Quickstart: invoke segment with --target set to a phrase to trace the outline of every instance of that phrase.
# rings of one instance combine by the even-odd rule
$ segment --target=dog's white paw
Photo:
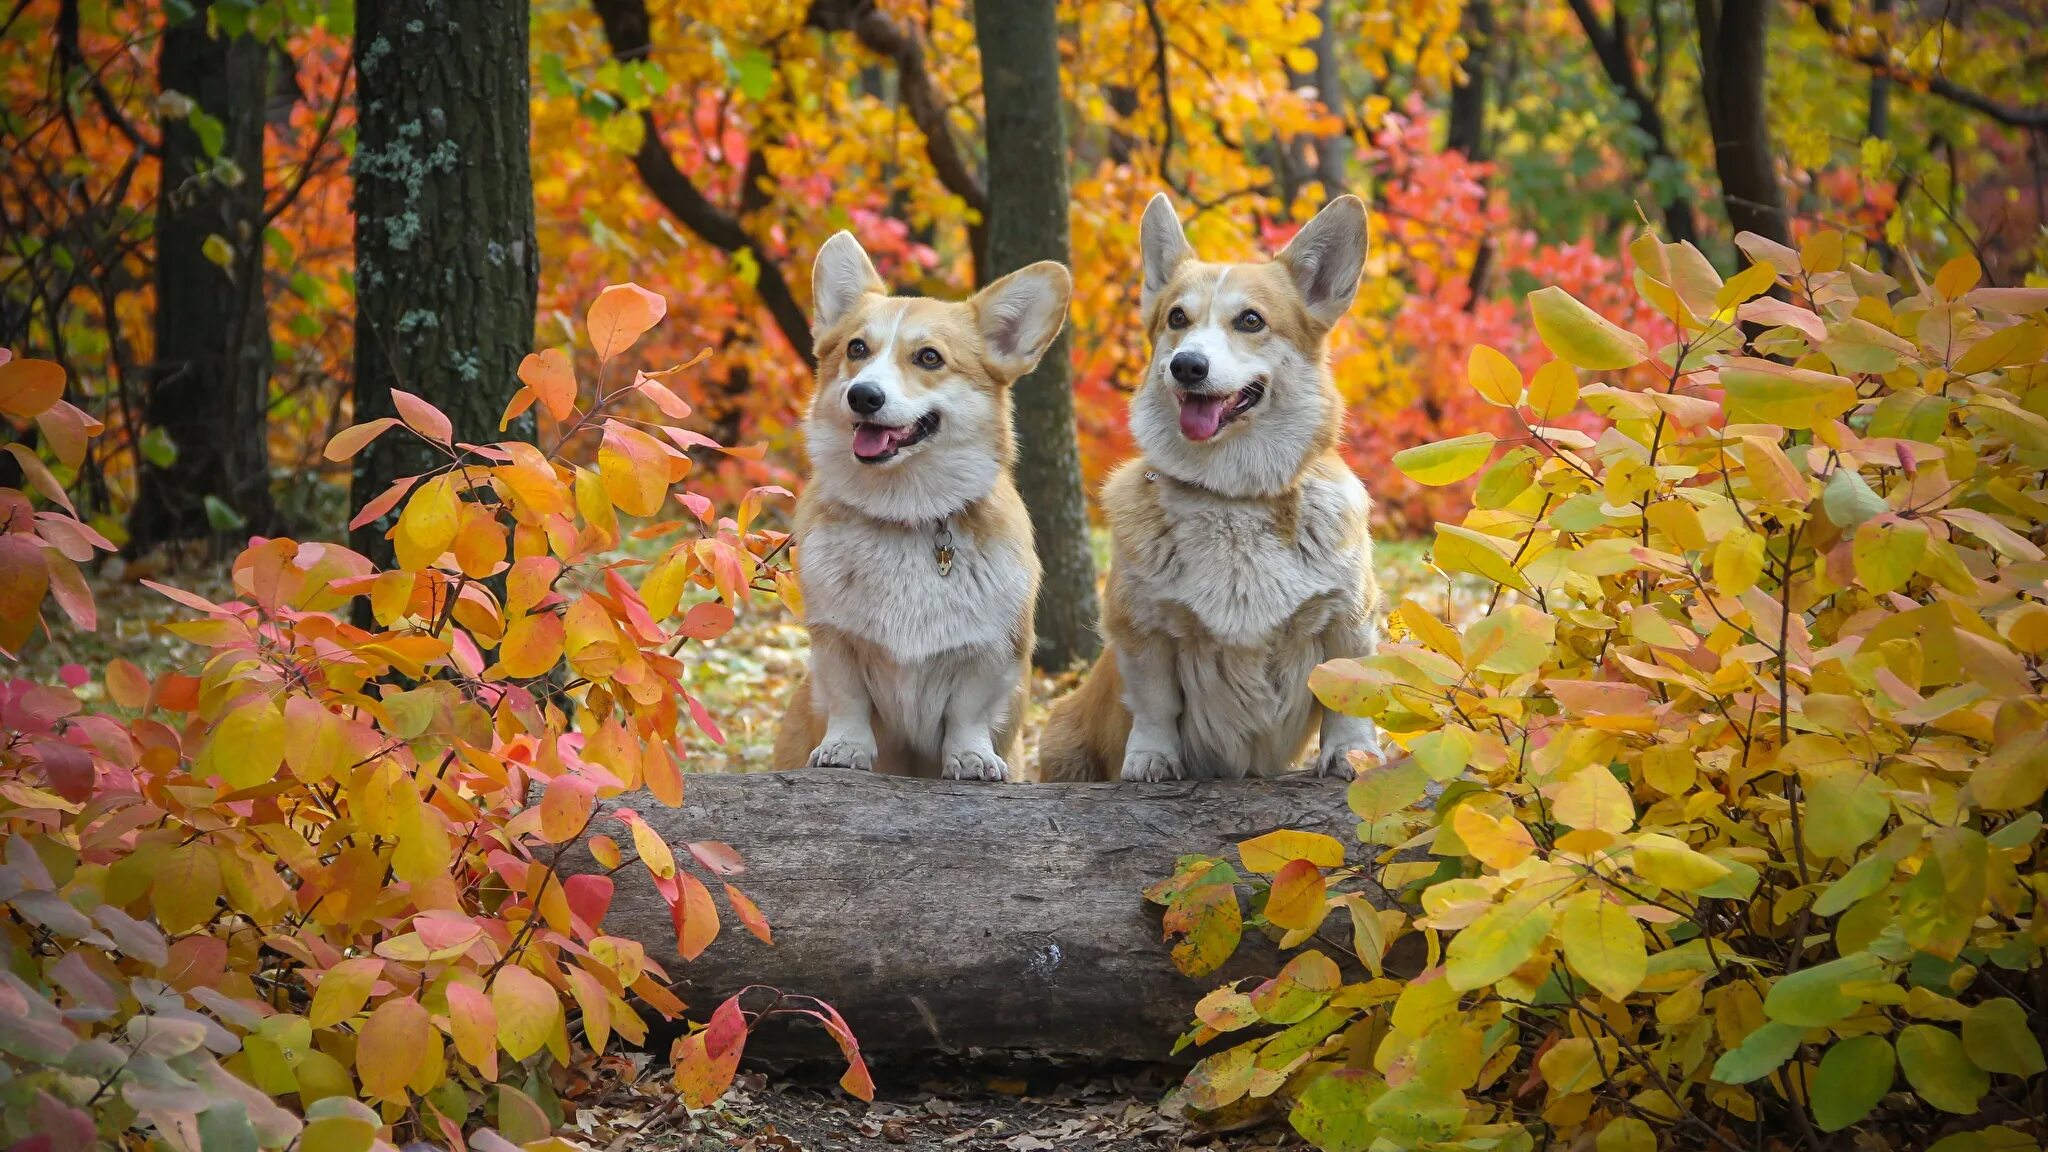
[[[1184,779],[1186,772],[1177,756],[1167,752],[1135,749],[1127,751],[1121,770],[1121,779],[1128,782],[1159,782]]]
[[[1349,758],[1351,752],[1356,751],[1375,761],[1383,756],[1379,740],[1374,736],[1364,739],[1350,741],[1323,747],[1316,758],[1314,769],[1318,776],[1332,776],[1342,779],[1352,779],[1355,773]]]
[[[852,740],[828,738],[811,753],[806,766],[815,767],[828,766],[849,768],[862,771],[873,771],[878,749],[871,743],[859,743]]]
[[[949,754],[946,758],[942,771],[943,778],[953,780],[977,780],[993,782],[1007,781],[1009,769],[1005,760],[993,752],[966,750]]]

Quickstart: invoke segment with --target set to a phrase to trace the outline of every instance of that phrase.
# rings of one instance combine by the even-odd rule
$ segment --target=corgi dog
[[[1141,221],[1142,310],[1154,354],[1131,402],[1130,426],[1141,456],[1115,470],[1099,498],[1112,539],[1112,566],[1103,601],[1104,652],[1081,685],[1053,706],[1040,741],[1040,778],[1049,781],[1100,780],[1154,781],[1274,775],[1297,766],[1312,736],[1321,736],[1316,771],[1348,775],[1350,751],[1379,752],[1372,723],[1324,710],[1308,688],[1309,673],[1327,658],[1367,656],[1374,648],[1380,596],[1373,570],[1368,491],[1337,453],[1344,411],[1327,364],[1326,337],[1354,300],[1366,250],[1367,217],[1360,199],[1345,195],[1328,204],[1271,262],[1218,264],[1196,259],[1170,202],[1162,193],[1150,202]]]
[[[890,295],[854,236],[840,231],[821,248],[813,268],[816,386],[804,424],[811,473],[797,504],[793,541],[811,646],[808,673],[795,690],[771,757],[776,770],[832,765],[906,775],[999,781],[1011,776],[1033,645],[1033,612],[1041,573],[1026,509],[1013,481],[1012,383],[1034,368],[1063,325],[1071,291],[1071,274],[1057,262],[1039,262],[1001,278],[962,303]]]

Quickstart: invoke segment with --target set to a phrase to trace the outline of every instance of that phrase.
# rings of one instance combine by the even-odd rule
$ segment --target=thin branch
[[[2003,101],[1957,84],[1938,71],[1926,76],[1920,76],[1898,66],[1884,52],[1858,52],[1843,45],[1844,54],[1871,69],[1880,76],[1922,89],[2011,127],[2038,130],[2048,129],[2048,106],[2025,106]],[[1808,0],[1808,4],[1822,30],[1845,41],[1849,34],[1824,0]]]
[[[266,226],[273,222],[293,204],[320,167],[316,162],[325,147],[347,94],[354,71],[354,60],[352,55],[345,63],[332,100],[316,132],[315,137],[292,183],[273,206],[265,211],[263,221]]]
[[[161,156],[161,144],[147,140],[124,113],[97,71],[87,69],[78,39],[80,19],[78,0],[61,0],[55,29],[59,67],[66,73],[75,67],[83,74],[98,106],[112,125],[136,147],[153,156]]]

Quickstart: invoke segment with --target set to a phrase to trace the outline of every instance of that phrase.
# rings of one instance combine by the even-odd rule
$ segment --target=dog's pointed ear
[[[1148,204],[1141,222],[1141,246],[1143,269],[1141,304],[1143,314],[1149,318],[1153,303],[1182,263],[1193,255],[1175,209],[1164,192],[1155,195]]]
[[[1041,261],[1006,275],[976,294],[971,301],[984,345],[984,359],[999,373],[1012,381],[1033,370],[1064,324],[1071,292],[1072,278],[1067,268],[1055,261]]]
[[[1367,246],[1367,215],[1361,199],[1347,194],[1331,202],[1298,232],[1277,259],[1288,268],[1311,315],[1324,325],[1334,324],[1352,305],[1360,279]]]
[[[884,294],[886,289],[865,251],[849,231],[839,231],[829,238],[816,255],[812,274],[814,331],[823,331],[844,316],[866,294]]]

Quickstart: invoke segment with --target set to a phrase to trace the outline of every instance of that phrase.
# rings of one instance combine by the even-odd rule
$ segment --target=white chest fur
[[[1027,545],[1009,539],[978,540],[961,531],[952,531],[952,564],[943,576],[936,554],[937,524],[907,525],[866,519],[853,521],[829,521],[814,525],[801,542],[801,577],[808,619],[866,639],[904,662],[928,659],[941,653],[964,648],[1009,648],[1028,607],[1036,561]]]
[[[1368,506],[1365,489],[1349,474],[1336,479],[1308,481],[1300,491],[1290,532],[1286,530],[1284,510],[1266,502],[1229,499],[1189,486],[1160,480],[1157,495],[1166,528],[1162,535],[1143,542],[1119,557],[1139,619],[1171,631],[1166,618],[1191,614],[1216,642],[1232,647],[1264,648],[1285,633],[1318,626],[1298,618],[1305,610],[1328,605],[1322,614],[1354,605],[1362,595],[1369,556],[1360,527]]]

